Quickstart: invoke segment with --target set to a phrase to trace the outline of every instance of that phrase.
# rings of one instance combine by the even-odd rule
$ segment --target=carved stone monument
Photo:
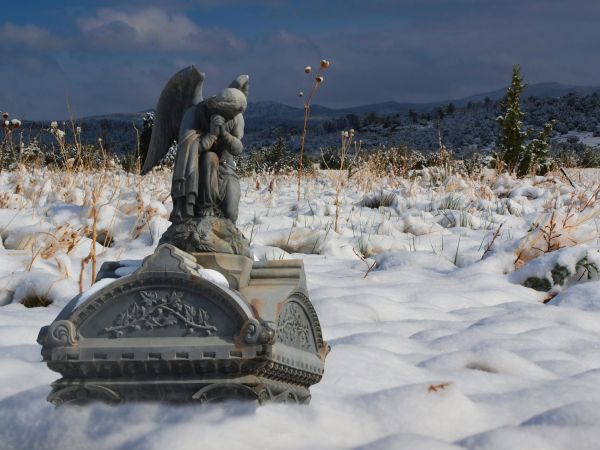
[[[242,151],[243,118],[248,90],[248,76],[242,75],[217,96],[202,101],[201,90],[204,75],[191,67],[176,74],[166,85],[157,106],[157,119],[144,169],[150,171],[172,141],[173,131],[179,129],[179,146],[173,175],[171,227],[164,234],[156,251],[144,259],[140,268],[130,275],[119,276],[120,261],[104,263],[96,281],[114,279],[108,285],[77,296],[64,308],[52,324],[41,329],[38,340],[42,347],[42,355],[49,368],[61,374],[48,398],[55,405],[99,400],[113,402],[132,400],[195,401],[204,402],[232,398],[306,403],[310,398],[309,387],[321,379],[329,346],[324,342],[316,313],[308,297],[302,260],[254,262],[251,258],[248,243],[236,227],[240,190],[232,156]]]
[[[187,252],[216,252],[250,256],[249,243],[235,227],[240,197],[240,185],[236,174],[234,156],[240,155],[243,149],[244,118],[242,114],[246,111],[249,80],[248,75],[240,75],[230,85],[215,96],[203,100],[202,91],[204,76],[192,66],[175,74],[164,88],[157,106],[154,126],[147,157],[142,171],[147,172],[153,168],[166,153],[173,140],[178,139],[178,148],[173,171],[172,188],[173,209],[170,218],[172,225],[163,235],[160,243],[170,243]]]

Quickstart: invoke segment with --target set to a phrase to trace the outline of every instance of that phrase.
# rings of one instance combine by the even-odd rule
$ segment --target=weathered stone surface
[[[230,287],[239,291],[240,289],[248,286],[253,265],[253,260],[247,256],[218,253],[192,253],[198,263],[204,268],[215,270],[224,275],[228,282]]]
[[[172,224],[166,231],[161,238],[159,244],[170,244],[188,253],[221,253],[239,255],[245,256],[251,258],[252,254],[250,250],[248,240],[244,237],[231,220],[220,217],[212,216],[207,216],[198,218],[192,218],[182,222]]]

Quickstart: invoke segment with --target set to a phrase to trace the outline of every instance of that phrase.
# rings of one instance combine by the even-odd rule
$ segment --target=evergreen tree
[[[486,96],[484,100],[484,103],[486,111],[488,110],[491,103],[491,101],[490,97]]]
[[[515,172],[519,178],[532,174],[544,174],[550,169],[551,161],[548,155],[550,140],[556,121],[551,121],[545,124],[537,137],[527,142],[534,129],[523,130],[524,114],[521,109],[521,95],[525,86],[520,71],[520,66],[514,65],[512,73],[512,82],[502,103],[503,114],[497,118],[500,128],[500,135],[498,139],[498,146],[501,153],[502,163],[509,173]]]
[[[411,118],[412,122],[413,123],[417,123],[418,118],[418,114],[415,109],[410,109],[408,113],[410,118]]]
[[[520,66],[514,65],[512,73],[512,79],[511,84],[501,105],[503,114],[497,118],[501,130],[498,142],[498,146],[502,155],[501,157],[509,173],[514,171],[517,167],[525,151],[525,142],[528,136],[527,132],[522,130],[524,114],[521,110],[520,97],[525,86],[521,75]]]
[[[517,168],[517,176],[522,177],[534,174],[544,175],[551,169],[552,162],[548,154],[550,146],[550,139],[554,125],[554,121],[547,122],[543,129],[539,132],[538,136],[529,142]]]
[[[437,109],[436,107],[435,113],[437,117],[438,121],[442,121],[446,114],[446,113],[445,109],[442,107],[438,107]]]
[[[346,118],[349,126],[350,127],[356,130],[360,129],[361,122],[359,117],[355,114],[354,113],[346,114]]]

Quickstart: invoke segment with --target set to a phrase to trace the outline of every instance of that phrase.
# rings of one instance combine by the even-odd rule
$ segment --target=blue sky
[[[600,2],[587,0],[299,0],[112,1],[25,1],[4,3],[0,20],[0,109],[25,118],[65,118],[68,104],[74,116],[142,110],[153,106],[165,81],[176,71],[192,63],[207,74],[205,93],[211,95],[240,73],[251,75],[251,100],[271,100],[297,105],[296,91],[309,89],[310,79],[301,71],[306,64],[316,66],[322,57],[332,62],[317,103],[337,107],[393,100],[421,102],[457,98],[502,87],[509,81],[511,65],[521,63],[527,82],[556,81],[573,84],[600,85],[600,61],[596,54],[600,35]]]

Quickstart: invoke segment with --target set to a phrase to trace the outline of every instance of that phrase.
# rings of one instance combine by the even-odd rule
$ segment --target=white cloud
[[[0,26],[0,48],[15,47],[24,47],[41,50],[59,48],[62,44],[62,40],[44,28],[29,24],[23,25],[19,25],[8,22]]]
[[[218,54],[222,52],[229,53],[243,51],[246,47],[246,43],[227,30],[223,29],[212,29],[200,27],[183,14],[177,13],[170,14],[157,8],[151,8],[130,13],[113,9],[101,9],[97,11],[95,17],[78,19],[77,24],[80,30],[92,46],[123,49],[128,48],[152,48],[164,51],[198,52],[204,54]]]
[[[314,50],[318,50],[318,46],[308,38],[298,35],[292,33],[286,30],[281,30],[274,33],[270,36],[268,40],[268,44],[278,47],[291,48],[300,48]]]

